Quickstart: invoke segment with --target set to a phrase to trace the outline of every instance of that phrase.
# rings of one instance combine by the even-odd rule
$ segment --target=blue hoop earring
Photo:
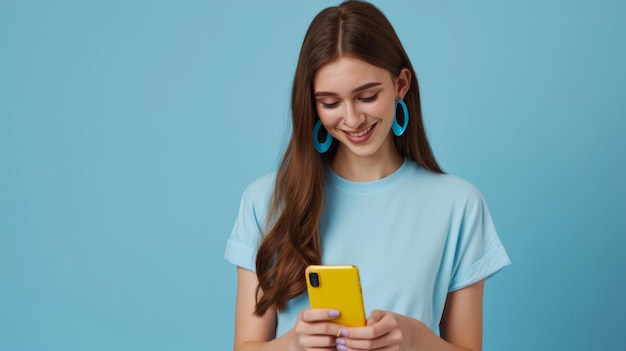
[[[393,133],[397,136],[401,136],[405,131],[408,125],[409,119],[409,115],[407,106],[403,100],[399,99],[396,103],[396,110],[392,126]],[[403,111],[399,115],[398,110],[401,106]],[[401,118],[401,123],[398,122],[399,117]]]
[[[315,150],[319,153],[323,153],[327,152],[330,148],[332,144],[333,139],[326,129],[322,127],[322,124],[320,120],[317,120],[314,127],[313,134],[313,142]],[[324,141],[320,143],[320,129],[326,134]]]

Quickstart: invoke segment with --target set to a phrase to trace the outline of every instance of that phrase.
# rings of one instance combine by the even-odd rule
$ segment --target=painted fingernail
[[[348,335],[348,330],[346,329],[342,329],[342,336],[347,337]]]
[[[339,316],[340,312],[336,310],[330,310],[329,312],[329,316],[334,318],[335,317]]]
[[[338,351],[345,351],[347,350],[346,346],[342,345],[337,345],[336,348]]]
[[[336,340],[336,344],[341,345],[345,345],[345,339],[341,338],[337,338]]]

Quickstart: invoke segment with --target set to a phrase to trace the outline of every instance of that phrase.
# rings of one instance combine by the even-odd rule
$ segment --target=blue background
[[[250,181],[276,168],[289,132],[289,93],[301,40],[315,13],[337,1],[290,0],[274,1],[15,1],[0,0],[0,350],[227,350],[232,348],[236,286],[235,269],[223,260],[224,247],[237,212],[241,193]],[[623,323],[626,312],[626,232],[622,224],[625,213],[626,145],[626,4],[622,1],[386,1],[376,1],[392,22],[414,63],[422,90],[425,121],[436,156],[447,172],[466,178],[481,189],[514,264],[488,281],[485,300],[485,350],[623,350]]]

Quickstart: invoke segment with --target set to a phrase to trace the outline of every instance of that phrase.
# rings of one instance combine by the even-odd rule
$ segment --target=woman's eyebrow
[[[377,86],[382,85],[383,84],[379,82],[371,82],[362,85],[354,89],[353,89],[351,93],[354,94],[367,89]],[[314,94],[316,97],[327,96],[335,96],[338,94],[330,92],[319,91]]]

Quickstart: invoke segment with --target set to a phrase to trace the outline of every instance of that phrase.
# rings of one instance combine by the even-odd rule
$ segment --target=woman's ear
[[[412,77],[411,73],[409,69],[405,67],[400,72],[396,81],[396,99],[403,99],[407,92],[409,88]]]

